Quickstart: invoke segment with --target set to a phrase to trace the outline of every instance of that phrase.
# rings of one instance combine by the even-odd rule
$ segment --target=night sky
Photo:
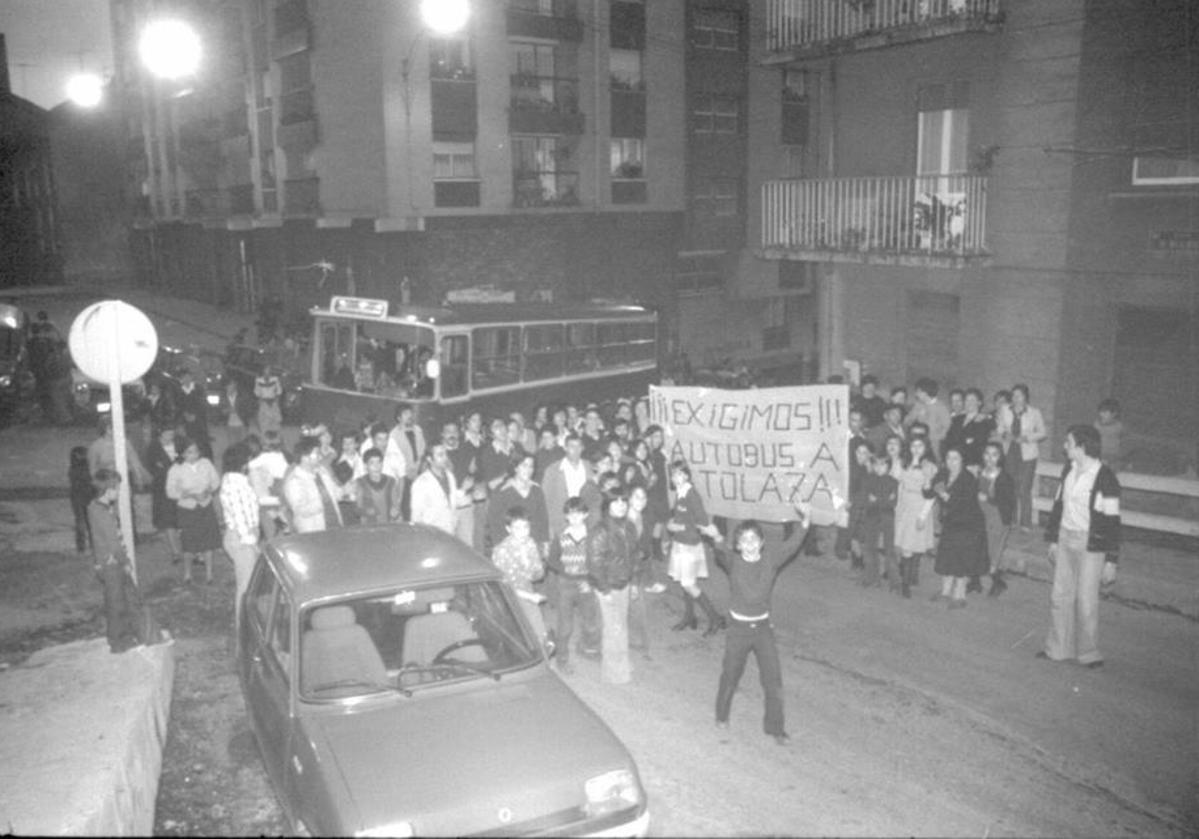
[[[111,31],[108,0],[0,0],[0,30],[6,37],[12,92],[46,108],[51,108],[65,100],[64,87],[68,78],[82,69],[108,78],[112,71]]]

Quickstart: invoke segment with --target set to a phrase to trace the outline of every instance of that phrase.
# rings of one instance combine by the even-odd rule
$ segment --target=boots
[[[724,618],[716,609],[706,594],[701,592],[697,600],[699,604],[703,609],[709,623],[703,633],[703,637],[709,637],[726,628],[726,622]]]
[[[917,571],[917,566],[919,559],[917,555],[912,557],[902,558],[900,562],[901,591],[903,598],[911,599],[912,586],[914,585]]]
[[[1007,589],[1007,585],[1004,580],[1002,572],[998,570],[991,573],[991,586],[988,592],[988,596],[993,598],[997,597]]]
[[[695,610],[695,602],[691,595],[683,590],[684,605],[685,609],[683,618],[679,622],[672,626],[672,630],[677,631],[681,631],[687,629],[696,629],[698,625]]]

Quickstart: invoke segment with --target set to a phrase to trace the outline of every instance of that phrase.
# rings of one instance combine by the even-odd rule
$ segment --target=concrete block
[[[0,809],[0,827],[18,835],[151,835],[171,700],[175,661],[174,642],[112,654],[103,638],[62,645],[39,651],[21,665],[0,675]]]

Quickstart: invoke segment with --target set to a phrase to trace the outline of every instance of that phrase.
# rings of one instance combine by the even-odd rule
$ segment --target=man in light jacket
[[[413,481],[411,493],[411,522],[431,525],[460,538],[466,535],[465,541],[469,544],[469,534],[463,534],[458,531],[459,510],[470,502],[467,494],[459,488],[451,466],[447,447],[441,441],[432,445],[426,458],[426,467]]]
[[[313,532],[343,526],[338,502],[342,492],[328,472],[320,466],[320,441],[314,437],[303,437],[296,448],[297,463],[291,468],[283,482],[283,496],[291,511],[292,526],[297,533]]]

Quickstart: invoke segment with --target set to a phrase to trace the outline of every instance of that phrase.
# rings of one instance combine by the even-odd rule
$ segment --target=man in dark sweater
[[[743,521],[735,530],[733,539],[734,552],[720,562],[730,580],[729,625],[716,703],[716,725],[727,729],[732,699],[744,670],[750,652],[754,652],[765,697],[764,732],[784,746],[789,740],[784,723],[781,667],[770,617],[770,601],[778,573],[797,553],[807,531],[809,519],[807,505],[797,505],[798,526],[788,524],[783,543],[766,550],[762,527],[754,520]]]

